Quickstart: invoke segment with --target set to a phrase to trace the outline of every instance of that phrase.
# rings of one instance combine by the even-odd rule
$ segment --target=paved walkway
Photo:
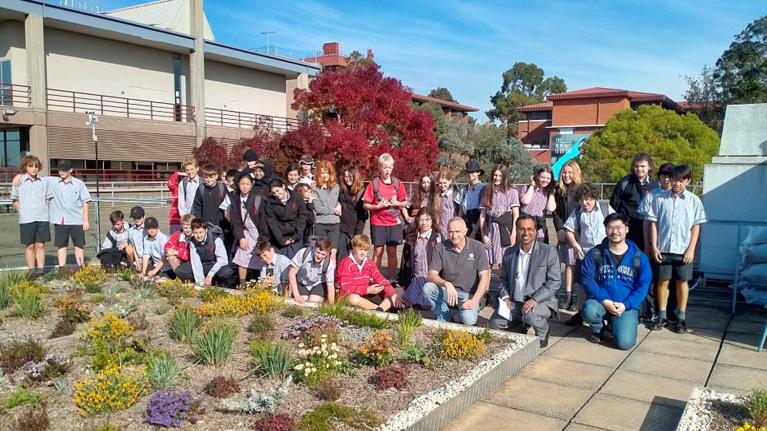
[[[540,356],[497,390],[479,401],[469,410],[451,422],[444,430],[449,431],[469,430],[474,431],[507,429],[522,430],[563,430],[574,431],[603,430],[674,430],[693,388],[705,386],[735,393],[744,393],[755,387],[767,388],[767,351],[758,354],[755,347],[767,317],[763,311],[741,312],[731,319],[728,302],[693,298],[687,316],[691,333],[680,336],[666,329],[652,332],[640,326],[637,344],[633,350],[624,352],[607,345],[592,344],[585,339],[588,327],[572,328],[559,322],[553,323],[550,344]],[[562,314],[563,321],[569,316]]]

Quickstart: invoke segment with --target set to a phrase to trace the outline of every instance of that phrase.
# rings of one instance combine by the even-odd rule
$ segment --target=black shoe
[[[548,347],[550,335],[550,331],[551,330],[547,331],[545,338],[539,342],[539,346],[541,349],[546,348]]]
[[[601,344],[603,341],[603,332],[601,329],[600,332],[596,333],[597,332],[592,332],[587,338],[588,341],[597,344]]]
[[[658,319],[648,324],[647,323],[647,328],[654,331],[662,329],[662,328],[668,324],[668,322],[666,319],[662,319],[658,318]]]
[[[529,330],[530,326],[524,323],[517,329],[520,334],[527,334],[528,330]]]
[[[580,313],[576,313],[568,320],[564,323],[568,326],[581,326],[583,322],[583,320]]]
[[[561,309],[567,309],[571,303],[572,295],[570,294],[566,294],[560,301],[558,304],[558,308]]]
[[[575,302],[571,302],[567,307],[567,311],[573,312],[577,311],[577,305]]]
[[[650,324],[655,322],[659,320],[659,318],[657,314],[651,313],[645,313],[641,318],[642,323],[646,324]]]
[[[679,334],[683,334],[688,332],[687,326],[685,320],[680,319],[673,323],[668,325],[669,330]]]

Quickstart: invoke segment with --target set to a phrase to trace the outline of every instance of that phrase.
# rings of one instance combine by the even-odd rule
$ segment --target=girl
[[[561,262],[565,265],[564,280],[565,296],[559,304],[559,308],[576,311],[576,302],[572,295],[574,272],[576,262],[573,249],[567,239],[564,223],[570,214],[579,204],[575,196],[576,191],[582,182],[580,167],[576,161],[570,160],[562,167],[554,196],[556,204],[556,209],[553,214],[553,221],[557,232],[558,248]]]
[[[547,166],[536,169],[531,179],[531,184],[524,189],[520,197],[521,211],[536,218],[538,229],[538,238],[548,243],[548,234],[544,217],[545,213],[555,211],[556,207],[553,190],[553,174],[551,168]]]
[[[321,160],[318,165],[315,172],[316,185],[313,191],[316,197],[314,201],[315,220],[314,233],[317,237],[327,237],[331,242],[331,261],[335,262],[338,244],[338,238],[340,230],[340,217],[342,209],[339,200],[340,187],[336,182],[336,172],[334,167],[330,161],[325,160]]]
[[[273,176],[273,171],[271,165],[267,162],[259,160],[250,171],[250,176],[254,179],[252,191],[263,196],[268,196],[270,192],[269,184]]]
[[[439,230],[443,238],[447,238],[447,225],[449,220],[460,213],[460,197],[457,189],[453,184],[453,174],[448,167],[441,167],[436,179],[437,187],[434,199],[436,207],[436,222]]]
[[[254,180],[250,175],[241,174],[236,177],[236,189],[228,195],[230,203],[225,214],[231,223],[235,240],[236,250],[232,262],[238,266],[238,271],[240,286],[244,287],[247,280],[248,269],[261,270],[263,263],[255,248],[260,234],[265,234],[267,230],[262,210],[265,198],[253,191]]]
[[[339,261],[349,255],[349,246],[353,236],[363,233],[365,222],[367,218],[367,212],[363,207],[362,194],[364,190],[364,183],[358,168],[356,165],[349,165],[338,171],[343,173],[343,179],[340,184],[339,202],[341,205],[340,227],[339,238],[337,246],[337,259]]]
[[[435,212],[436,210],[435,203],[433,197],[434,197],[435,179],[431,173],[427,173],[420,176],[419,183],[417,188],[413,196],[409,214],[408,223],[413,223],[416,215],[419,213],[420,208],[427,207],[431,207]]]
[[[402,262],[398,281],[401,286],[407,286],[406,290],[400,287],[395,289],[404,306],[411,306],[415,308],[428,309],[430,305],[423,296],[422,289],[427,280],[428,266],[428,261],[436,247],[442,240],[436,224],[437,217],[430,207],[421,207],[418,212],[416,218],[417,230],[408,235],[402,254]]]
[[[270,240],[277,252],[292,259],[298,250],[302,248],[307,219],[307,210],[303,199],[296,195],[295,191],[287,190],[284,183],[280,178],[275,178],[269,183],[271,194],[265,201],[264,212]]]
[[[519,215],[519,195],[516,189],[508,185],[507,168],[503,165],[497,165],[491,172],[492,182],[484,187],[480,203],[479,224],[483,242],[487,250],[490,266],[496,265],[500,268],[505,249],[515,244],[516,240],[516,233],[515,222]]]
[[[286,168],[284,177],[286,186],[289,190],[295,190],[295,186],[297,185],[300,178],[300,174],[301,168],[296,164],[291,164]]]

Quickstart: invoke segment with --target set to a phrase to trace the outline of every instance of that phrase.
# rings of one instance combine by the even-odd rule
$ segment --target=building
[[[0,101],[3,107],[0,122],[0,169],[16,171],[20,155],[28,151],[41,157],[47,167],[61,159],[71,159],[81,175],[91,175],[96,163],[91,127],[86,125],[86,112],[93,112],[100,117],[98,129],[100,167],[121,178],[148,179],[135,177],[135,169],[153,178],[165,178],[165,169],[178,169],[180,160],[208,135],[230,143],[252,135],[255,126],[284,131],[298,125],[297,113],[290,109],[294,88],[306,88],[310,77],[320,72],[318,65],[299,60],[256,52],[216,42],[202,10],[202,0],[163,0],[104,13],[98,13],[53,5],[40,0],[5,0],[0,5]]]
[[[469,113],[478,111],[478,108],[448,101],[419,94],[413,93],[411,99],[417,106],[426,103],[435,103],[441,107],[446,120],[467,123],[469,118]],[[339,70],[347,67],[347,59],[341,50],[340,43],[336,42],[323,43],[323,50],[315,56],[303,59],[306,61],[320,64],[323,70]],[[368,57],[372,57],[372,50],[368,50]]]
[[[557,159],[566,153],[574,143],[586,138],[595,131],[603,127],[612,116],[626,109],[636,110],[638,106],[645,104],[655,104],[680,113],[685,112],[687,105],[675,102],[663,94],[649,93],[618,89],[596,87],[551,95],[547,96],[547,101],[517,108],[517,112],[523,114],[525,118],[518,121],[517,137],[525,144],[535,160],[546,163],[555,163]]]

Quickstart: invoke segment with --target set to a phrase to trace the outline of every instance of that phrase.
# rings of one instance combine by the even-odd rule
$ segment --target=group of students
[[[605,219],[615,211],[626,217],[628,239],[654,260],[654,288],[648,294],[646,320],[653,330],[668,325],[677,332],[686,332],[685,316],[688,288],[700,224],[707,221],[699,198],[685,189],[692,176],[688,166],[661,165],[656,182],[650,175],[653,159],[647,154],[638,154],[633,161],[633,173],[617,183],[609,202],[600,201],[596,187],[584,182],[577,161],[566,162],[556,182],[549,167],[536,169],[529,185],[518,189],[510,184],[506,166],[493,167],[487,185],[480,180],[485,173],[475,160],[468,161],[464,170],[469,182],[459,188],[454,182],[454,173],[448,168],[422,174],[410,198],[402,181],[393,176],[394,160],[388,153],[378,157],[377,175],[366,185],[356,164],[337,167],[325,159],[316,164],[310,155],[303,157],[278,177],[269,163],[247,149],[241,169],[222,172],[210,163],[199,167],[194,157],[183,160],[182,171],[172,174],[166,183],[172,195],[168,234],[160,231],[158,219],[146,216],[143,207],[131,208],[128,225],[121,210],[110,213],[111,227],[97,256],[105,267],[133,267],[140,275],[179,278],[203,286],[217,284],[232,287],[252,279],[270,280],[276,290],[302,302],[335,301],[336,295],[346,297],[350,304],[370,309],[387,310],[394,307],[436,308],[455,306],[457,301],[444,285],[450,283],[430,272],[437,247],[471,239],[482,253],[470,252],[474,270],[478,261],[503,273],[504,258],[523,236],[517,230],[520,217],[531,221],[535,241],[549,243],[546,215],[553,215],[559,262],[564,265],[564,291],[558,308],[579,311],[570,321],[580,325],[584,302],[595,295],[581,279],[580,268],[588,252],[606,241]],[[12,198],[19,213],[20,230],[29,269],[43,270],[44,243],[50,240],[49,222],[53,222],[60,265],[64,265],[69,238],[74,243],[77,265],[84,265],[84,233],[89,228],[88,203],[91,199],[84,184],[72,176],[71,163],[59,161],[57,177],[39,178],[40,160],[33,155],[22,159],[23,174],[14,179]],[[474,275],[462,301],[476,307],[473,295],[484,278]],[[669,282],[675,280],[677,310],[668,314]],[[380,273],[384,253],[387,258],[387,275]],[[370,237],[361,233],[369,218]],[[447,320],[451,316],[441,311],[436,317]],[[403,244],[401,266],[396,251]],[[605,268],[597,268],[597,274],[610,272]],[[435,290],[435,279],[444,284]],[[462,221],[452,229],[451,221]]]

